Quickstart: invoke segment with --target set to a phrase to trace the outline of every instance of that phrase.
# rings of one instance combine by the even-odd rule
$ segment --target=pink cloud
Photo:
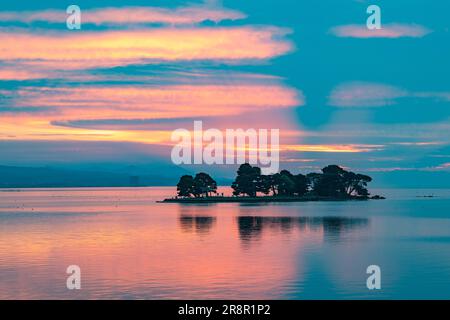
[[[442,164],[430,167],[422,168],[422,171],[445,171],[450,170],[450,162],[445,162],[447,163],[442,163]]]
[[[443,100],[447,101],[450,100],[450,93],[446,92],[417,92],[409,91],[393,86],[379,83],[361,82],[348,82],[339,85],[333,89],[328,99],[328,105],[342,107],[373,107],[390,105],[395,104],[397,99],[407,97],[414,98]]]
[[[382,84],[365,82],[352,82],[339,85],[330,93],[328,104],[332,106],[347,107],[370,107],[390,105],[395,103],[395,99],[408,96],[407,91],[391,86]]]
[[[283,151],[306,152],[321,152],[344,153],[350,153],[369,152],[383,150],[384,145],[357,144],[322,144],[308,145],[303,144],[299,145],[291,145],[283,146],[282,149]]]
[[[284,38],[289,30],[273,27],[231,27],[229,28],[165,28],[141,30],[109,31],[76,33],[48,32],[39,34],[19,32],[0,32],[0,60],[6,63],[17,63],[26,68],[48,68],[54,70],[75,70],[92,68],[121,66],[133,64],[167,61],[179,61],[212,60],[225,62],[258,61],[265,60],[288,53],[293,49],[292,43]]]
[[[135,7],[82,9],[82,23],[87,23],[99,25],[103,24],[110,25],[128,25],[150,23],[159,23],[171,25],[193,24],[208,20],[218,22],[225,20],[236,20],[246,18],[246,15],[238,11],[224,8],[209,6],[189,6],[172,9],[153,7]],[[68,16],[64,10],[46,10],[44,11],[14,12],[0,12],[0,20],[6,22],[21,22],[25,23],[40,22],[44,21],[52,23],[65,23]]]
[[[436,167],[436,169],[450,169],[450,162],[446,162],[448,163],[444,163]]]
[[[278,79],[255,76],[255,82],[249,75],[244,79],[233,80],[231,72],[224,83],[208,84],[146,85],[113,85],[73,87],[24,87],[18,90],[0,90],[0,97],[8,100],[10,108],[2,114],[2,125],[0,129],[0,137],[8,139],[36,140],[51,139],[63,140],[122,141],[152,143],[161,143],[170,137],[168,128],[176,126],[176,123],[156,127],[146,126],[144,132],[138,121],[136,126],[132,120],[159,119],[165,120],[189,118],[193,116],[208,119],[214,117],[215,126],[219,128],[223,125],[225,128],[244,127],[251,121],[256,121],[261,125],[288,128],[290,119],[282,115],[280,111],[304,104],[303,94],[295,89],[284,86]],[[101,119],[124,120],[129,125],[110,127],[95,126],[96,121],[101,124]],[[93,127],[70,126],[71,121],[79,120],[93,122]]]
[[[0,70],[0,79],[3,80],[26,80],[39,79],[46,78],[46,74],[32,71],[16,69],[14,68],[3,68],[1,69]]]
[[[432,31],[426,28],[426,27],[414,24],[399,24],[394,23],[382,25],[382,29],[376,29],[372,30],[368,29],[365,25],[345,25],[333,27],[330,31],[332,34],[338,37],[363,38],[398,38],[405,37],[420,38],[425,36]]]
[[[15,107],[36,107],[45,106],[53,109],[52,114],[62,115],[64,119],[79,119],[81,109],[85,119],[91,119],[106,118],[115,119],[171,117],[188,117],[194,114],[198,116],[214,116],[233,115],[266,109],[294,107],[303,104],[302,94],[293,89],[285,87],[279,84],[247,84],[219,85],[178,85],[156,86],[115,86],[93,87],[24,88],[9,96]]]

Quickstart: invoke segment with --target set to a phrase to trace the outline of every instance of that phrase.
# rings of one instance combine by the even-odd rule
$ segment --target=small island
[[[386,199],[382,196],[376,195],[371,197],[366,185],[373,180],[370,176],[355,173],[344,169],[337,165],[330,165],[323,168],[321,173],[293,174],[287,170],[271,175],[262,175],[259,167],[245,163],[240,166],[237,172],[237,176],[231,186],[233,193],[232,197],[217,193],[217,183],[209,174],[202,172],[194,176],[188,175],[182,176],[177,185],[177,196],[157,202],[170,203],[203,203],[236,202],[243,203],[321,201],[338,201],[353,200]]]

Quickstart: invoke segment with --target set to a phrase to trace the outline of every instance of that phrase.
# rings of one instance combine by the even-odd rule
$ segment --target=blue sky
[[[155,162],[171,168],[170,151],[162,140],[146,141],[161,131],[192,126],[192,119],[204,120],[207,125],[223,128],[248,126],[266,128],[270,124],[287,132],[298,133],[281,141],[288,145],[302,146],[299,152],[282,154],[283,166],[293,171],[315,171],[329,163],[336,163],[380,178],[401,176],[410,185],[419,187],[418,178],[433,176],[434,181],[448,179],[450,168],[450,64],[449,1],[352,1],[297,1],[293,0],[225,1],[204,2],[166,1],[76,1],[84,12],[109,7],[124,9],[137,6],[162,9],[171,18],[176,9],[194,7],[209,8],[226,16],[214,22],[207,19],[176,27],[157,22],[138,24],[85,23],[80,31],[67,31],[64,21],[38,21],[23,18],[46,10],[66,11],[61,1],[13,2],[1,5],[0,31],[6,39],[13,39],[16,34],[29,36],[1,45],[0,49],[9,48],[13,57],[1,56],[0,65],[0,118],[5,120],[0,133],[0,165],[89,167],[106,165],[110,168],[137,165],[147,172]],[[70,33],[90,34],[90,39],[103,32],[144,30],[143,37],[159,37],[154,31],[169,30],[168,37],[178,37],[180,32],[185,32],[188,40],[206,29],[212,31],[204,36],[212,39],[219,28],[226,38],[233,31],[242,32],[243,36],[231,37],[232,45],[217,49],[214,55],[209,55],[216,47],[204,48],[199,58],[167,59],[163,56],[143,61],[103,63],[98,61],[88,68],[75,63],[73,68],[64,67],[52,60],[42,66],[36,63],[40,57],[10,47],[24,47],[28,40],[33,51],[33,40],[44,45],[55,43],[51,38]],[[215,114],[202,113],[203,97],[193,101],[189,115],[175,108],[166,114],[155,107],[149,114],[117,113],[122,107],[117,101],[131,96],[111,97],[111,111],[102,105],[95,116],[83,116],[107,96],[111,96],[109,89],[164,87],[195,84],[217,93],[217,99],[226,99],[232,112],[220,104],[210,106]],[[369,35],[364,31],[368,4],[375,4],[381,7],[383,34]],[[332,147],[319,152],[310,146],[346,146],[355,152],[335,152]],[[234,168],[201,168],[221,176],[231,176]],[[258,100],[257,87],[270,88],[267,105]],[[76,139],[83,133],[68,131],[74,129],[99,130],[88,139]],[[162,99],[155,93],[139,92],[151,106],[152,99]],[[246,105],[227,94],[233,90],[247,98]],[[102,130],[117,131],[112,139],[100,138]],[[48,126],[32,127],[28,126],[48,118]],[[89,103],[80,100],[85,94],[93,94]],[[386,186],[394,185],[393,178],[384,180]],[[254,56],[244,50],[259,48]],[[22,14],[22,18],[11,18],[11,13]],[[177,94],[172,94],[175,103],[179,103]],[[97,95],[85,88],[94,88]],[[60,101],[65,95],[67,99],[65,104]],[[186,103],[184,93],[179,98]],[[186,170],[198,171],[195,166]],[[247,37],[255,37],[254,43]]]

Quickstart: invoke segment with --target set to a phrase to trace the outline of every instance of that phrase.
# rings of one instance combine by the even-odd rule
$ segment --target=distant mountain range
[[[235,169],[225,170],[217,169],[215,175],[210,168],[194,168],[190,171],[184,168],[173,165],[149,164],[149,165],[119,167],[110,165],[89,166],[84,168],[80,167],[73,169],[53,167],[36,167],[0,166],[0,188],[46,188],[81,187],[119,187],[142,186],[175,186],[182,175],[187,174],[195,175],[195,172],[205,171],[210,172],[219,185],[231,185]],[[369,185],[369,189],[376,188],[450,188],[450,171],[394,171],[392,172],[367,172],[375,180]]]
[[[26,167],[0,166],[0,188],[30,188],[61,187],[117,187],[140,186],[174,186],[178,181],[179,177],[174,175],[154,174],[146,174],[140,175],[121,172],[113,172],[93,170],[74,170],[45,167]]]

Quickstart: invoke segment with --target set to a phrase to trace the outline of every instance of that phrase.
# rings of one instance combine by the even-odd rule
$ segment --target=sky
[[[179,128],[192,129],[194,120],[202,120],[204,128],[280,129],[280,166],[295,172],[317,171],[331,163],[384,179],[387,185],[400,177],[416,187],[424,176],[448,180],[450,171],[450,26],[448,1],[397,0],[393,1],[335,0],[307,1],[286,0],[160,1],[78,1],[71,3],[60,1],[18,1],[2,4],[0,10],[0,165],[17,166],[48,166],[78,168],[102,167],[111,171],[134,165],[145,173],[172,172],[170,133]],[[71,4],[79,5],[82,15],[81,31],[66,28],[66,7]],[[375,4],[381,8],[381,30],[366,30],[367,6]],[[236,166],[186,166],[187,171],[205,170],[219,177],[232,177]]]

